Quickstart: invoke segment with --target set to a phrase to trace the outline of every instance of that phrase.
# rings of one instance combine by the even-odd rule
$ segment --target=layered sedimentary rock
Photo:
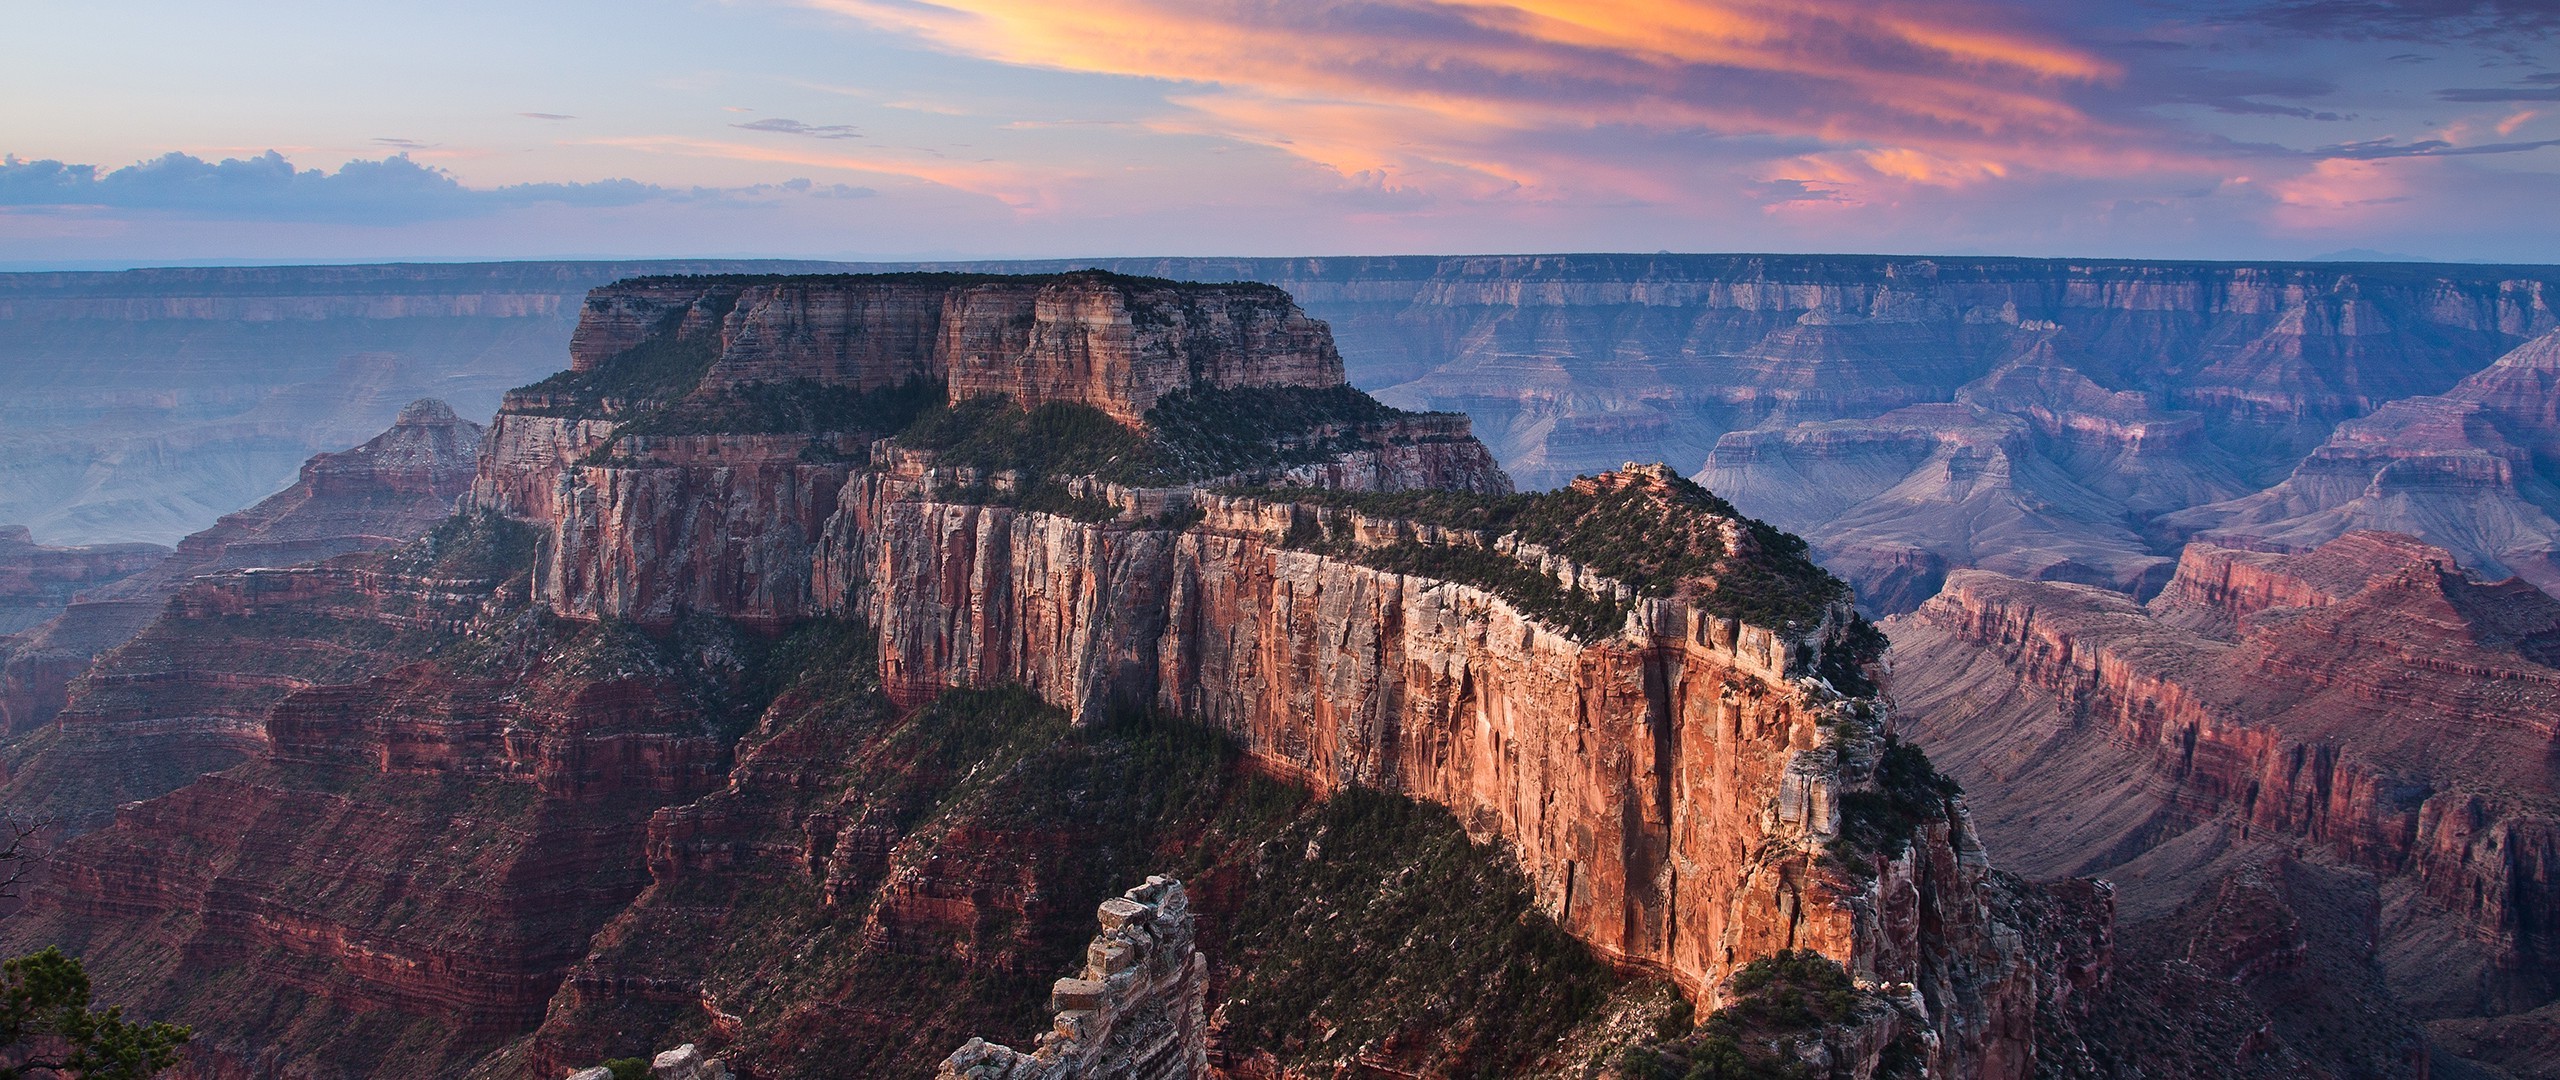
[[[1074,1080],[1112,1078],[1135,1080],[1192,1080],[1208,1076],[1207,962],[1195,949],[1189,901],[1180,882],[1154,875],[1144,884],[1102,903],[1097,914],[1102,929],[1087,948],[1086,962],[1076,976],[1059,979],[1051,992],[1056,1024],[1030,1053],[975,1038],[944,1061],[936,1075],[944,1080]]]
[[[2560,331],[2526,343],[2442,394],[2402,399],[2342,426],[2277,485],[2246,497],[2196,507],[2163,520],[2168,532],[2219,544],[2293,550],[2312,548],[2353,530],[2376,529],[2414,534],[2448,550],[2462,564],[2495,578],[2515,573],[2547,591],[2560,592],[2560,491],[2551,464],[2560,460]]]
[[[652,809],[693,799],[718,783],[736,723],[745,646],[708,628],[684,645],[662,645],[610,628],[547,623],[529,609],[530,537],[511,525],[458,521],[395,553],[359,553],[307,568],[221,572],[185,586],[154,625],[75,685],[70,706],[44,731],[15,743],[5,799],[13,813],[40,813],[63,827],[44,880],[0,932],[15,950],[56,943],[85,955],[104,993],[199,1030],[188,1075],[409,1075],[453,1069],[534,1025],[590,934],[648,883],[641,845]]]
[[[951,403],[1000,395],[1025,406],[1054,402],[1091,406],[1125,424],[1138,425],[1158,399],[1175,390],[1342,386],[1342,365],[1323,324],[1305,317],[1282,292],[1260,285],[1187,285],[1091,273],[1029,278],[939,274],[788,278],[646,278],[596,290],[573,343],[573,375],[592,374],[643,349],[699,348],[708,374],[683,374],[648,394],[698,400],[749,387],[816,385],[874,392],[920,381],[942,384]],[[627,389],[603,397],[537,385],[512,394],[494,425],[468,501],[475,507],[533,522],[552,533],[536,593],[563,614],[666,624],[686,610],[780,624],[833,608],[841,597],[812,590],[817,543],[851,477],[873,458],[903,460],[859,430],[774,433],[625,434],[614,421],[650,403]],[[1508,481],[1459,415],[1407,413],[1354,430],[1309,432],[1329,451],[1259,479],[1356,490],[1507,490]],[[963,483],[1013,481],[970,474]]]
[[[238,568],[295,566],[353,552],[395,546],[418,537],[451,514],[456,498],[468,489],[478,455],[482,426],[462,420],[442,400],[422,399],[405,407],[388,430],[351,449],[312,456],[292,486],[181,541],[174,553],[151,560],[147,570],[91,584],[62,612],[0,652],[0,732],[24,732],[44,723],[63,707],[68,685],[100,655],[138,634],[186,582],[197,576]]]
[[[1163,394],[1190,387],[1335,386],[1344,382],[1342,361],[1324,325],[1305,316],[1283,291],[1261,284],[1198,285],[1090,273],[1024,277],[927,273],[792,279],[720,278],[638,279],[595,291],[571,344],[572,371],[590,371],[656,337],[717,337],[716,357],[702,383],[705,390],[802,380],[869,391],[918,379],[945,382],[953,400],[1000,393],[1030,407],[1058,400],[1094,406],[1126,423],[1137,423]]]
[[[19,526],[0,526],[0,643],[10,642],[59,614],[77,593],[107,585],[152,567],[167,555],[169,550],[152,544],[115,544],[56,548],[34,543],[28,530]]]
[[[2347,932],[2331,960],[2372,974],[2330,976],[2326,985],[2371,982],[2369,1008],[2422,1019],[2509,1014],[2549,1002],[2560,806],[2549,764],[2560,697],[2560,604],[2522,582],[2483,583],[2465,574],[2448,552],[2389,534],[2352,533],[2303,554],[2271,554],[2191,545],[2174,581],[2148,606],[2100,589],[1960,571],[1940,597],[1888,625],[1897,640],[1895,688],[1907,724],[1975,793],[1976,816],[2002,862],[2034,875],[2103,873],[2124,889],[2130,920],[2160,923],[2155,950],[2189,951],[2243,917],[2273,936],[2204,945],[2198,953],[2241,965],[2234,978],[2301,966],[2286,956],[2320,956],[2320,935]],[[2253,906],[2265,915],[2199,915]],[[2293,1016],[2307,1027],[2336,1017]],[[2305,862],[2269,864],[2270,852]],[[2356,944],[2356,921],[2374,926]]]

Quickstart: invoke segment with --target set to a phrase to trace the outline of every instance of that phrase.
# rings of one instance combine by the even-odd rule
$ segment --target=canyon
[[[474,309],[472,274],[524,279],[521,365],[468,400],[416,468],[310,469],[274,501],[158,554],[35,545],[174,533],[39,529],[22,544],[30,586],[10,665],[7,806],[57,819],[68,875],[43,884],[11,934],[98,943],[118,994],[231,1034],[196,1063],[205,1075],[386,1075],[408,1060],[505,1077],[697,1040],[757,1077],[857,1054],[923,1076],[970,1037],[1030,1047],[1100,899],[1158,872],[1193,886],[1225,1070],[1255,1076],[1542,1061],[1512,1038],[1572,1044],[1641,1000],[1730,1004],[1750,963],[1804,948],[1842,963],[1869,1006],[1791,1045],[1858,1076],[1914,1053],[1952,1074],[2532,1075],[2549,1005],[2553,623],[2555,323],[2550,268],[1756,256],[1519,256],[910,266],[792,278],[704,264],[606,285],[565,267],[265,270],[192,281],[198,301],[147,301],[173,272],[62,276],[49,300],[85,318],[168,320],[296,293],[287,322]],[[1336,804],[1377,790],[1416,800],[1515,876],[1478,888],[1607,962],[1596,1012],[1507,1035],[1375,998],[1282,1023],[1265,1012],[1285,960],[1283,887]],[[1226,741],[1177,755],[1185,814],[1154,818],[1130,767],[1164,731],[1135,717],[1177,717]],[[1696,520],[1695,563],[1632,563],[1591,536]],[[257,990],[214,1008],[174,990],[198,957]],[[1255,825],[1204,825],[1283,788],[1298,808]],[[424,369],[474,332],[450,320],[415,338]],[[1940,795],[1897,754],[1921,746],[1967,794]],[[494,838],[470,851],[398,846],[414,830]],[[1890,662],[1873,665],[1860,613],[1889,618]],[[174,845],[223,870],[178,873],[154,852]],[[986,744],[985,716],[1051,741]],[[1127,807],[1145,826],[1083,819],[1081,805]],[[292,854],[258,837],[347,833]],[[1589,527],[1534,535],[1525,524],[1570,511]],[[927,1018],[892,998],[958,1003]]]
[[[2307,552],[2272,553],[2190,544],[2170,584],[2147,605],[2110,590],[1971,570],[1954,572],[1941,595],[1885,625],[1896,641],[1895,689],[1907,730],[1975,791],[1976,823],[2005,864],[2033,877],[2100,876],[2115,884],[2130,951],[2184,957],[2247,987],[2285,1033],[2320,1032],[2336,1072],[2403,1072],[2423,1067],[2429,1028],[2491,1029],[2551,1001],[2555,848],[2554,716],[2560,716],[2560,603],[2520,580],[2481,582],[2445,551],[2397,534],[2353,531]]]
[[[1449,1044],[1428,1025],[1340,1050],[1302,1042],[1306,1018],[1249,1025],[1258,999],[1239,987],[1309,985],[1257,880],[1289,871],[1271,848],[1272,833],[1318,824],[1304,858],[1378,829],[1438,831],[1448,871],[1492,875],[1461,895],[1516,898],[1516,930],[1594,986],[1714,1007],[1752,961],[1801,950],[1838,966],[1865,996],[1856,1030],[1789,1051],[1869,1076],[1897,1054],[1935,1071],[2000,1077],[2087,1055],[2070,1033],[2107,984],[2104,897],[2071,901],[1990,870],[1960,801],[1890,732],[1862,672],[1879,657],[1846,589],[1806,560],[1802,546],[1660,467],[1628,468],[1543,495],[1516,495],[1461,418],[1383,409],[1341,386],[1341,360],[1285,293],[1088,273],[997,279],[644,278],[600,289],[587,299],[570,370],[508,395],[457,512],[402,546],[341,553],[301,567],[218,568],[180,584],[164,611],[69,686],[50,723],[15,744],[11,805],[47,813],[60,824],[45,879],[0,929],[11,945],[48,940],[82,951],[117,1000],[200,1026],[199,1075],[509,1074],[589,1066],[613,1046],[703,1042],[746,1075],[796,1075],[854,1041],[929,1071],[961,1041],[942,1024],[1020,1015],[1020,992],[956,978],[1047,984],[1055,929],[1132,875],[1179,869],[1224,943],[1247,943],[1223,981],[1229,1033],[1289,1036],[1220,1047],[1250,1063],[1554,1052],[1508,1046],[1498,1031]],[[312,499],[423,482],[433,492],[450,473],[314,460]],[[1190,814],[1089,819],[1069,807],[1197,792]],[[833,417],[903,421],[871,428],[778,412],[753,388],[779,381]],[[843,945],[815,958],[755,924],[812,926]],[[1237,417],[1285,417],[1260,443],[1211,439]],[[1224,825],[1217,805],[1297,807]],[[1279,912],[1350,900],[1339,889],[1293,898]],[[889,1016],[934,1010],[934,1025],[875,1030]],[[1333,814],[1388,816],[1336,836]],[[987,432],[1066,434],[987,443]]]
[[[1051,273],[1086,267],[1192,281],[1262,281],[1282,288],[1336,333],[1348,379],[1398,407],[1465,412],[1504,468],[1526,488],[1550,488],[1628,460],[1668,461],[1763,519],[1810,538],[1876,615],[1908,610],[1932,595],[1948,570],[1969,566],[2146,592],[2164,584],[2184,539],[2233,515],[2172,516],[2253,496],[2318,459],[2338,426],[2402,400],[2439,396],[2555,326],[2553,268],[2403,264],[2241,264],[1941,257],[1664,254],[1274,259],[1114,259],[1011,263],[795,264],[762,269]],[[52,544],[173,540],[285,484],[295,461],[378,431],[401,400],[438,395],[472,418],[488,415],[504,389],[551,371],[589,288],[632,275],[757,269],[756,265],[669,262],[271,268],[0,276],[0,356],[11,356],[10,483],[0,516]],[[2548,538],[2540,495],[2529,490],[2476,541],[2429,535],[2466,557]],[[2285,511],[2239,508],[2257,534],[2354,494],[2283,496]],[[2442,522],[2424,507],[2391,511],[2404,528]]]

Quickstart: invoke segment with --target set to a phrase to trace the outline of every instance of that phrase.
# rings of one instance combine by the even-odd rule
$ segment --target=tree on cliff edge
[[[123,1019],[121,1007],[92,1011],[92,984],[79,961],[52,947],[0,963],[0,1062],[0,1080],[33,1080],[40,1077],[76,1077],[80,1080],[146,1080],[175,1063],[177,1048],[191,1037],[190,1029],[161,1022],[134,1022]]]

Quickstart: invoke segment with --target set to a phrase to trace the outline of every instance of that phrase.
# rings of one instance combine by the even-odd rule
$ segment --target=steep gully
[[[1988,870],[1959,806],[1941,805],[1902,847],[1840,857],[1842,798],[1872,783],[1884,717],[1803,677],[1848,624],[1845,605],[1789,630],[1716,617],[1686,601],[1638,600],[1620,631],[1579,641],[1482,588],[1386,572],[1296,544],[1310,528],[1350,545],[1420,539],[1419,526],[1249,494],[1094,486],[1121,516],[1100,522],[948,497],[993,482],[892,445],[748,434],[626,438],[553,395],[515,398],[487,437],[468,505],[500,516],[458,519],[400,554],[345,556],[306,570],[231,573],[187,584],[162,620],[79,684],[50,732],[218,729],[239,740],[242,764],[198,780],[185,765],[137,778],[113,824],[66,843],[58,872],[9,931],[97,944],[111,985],[147,1003],[216,978],[274,979],[291,991],[250,1028],[294,1062],[368,1071],[457,1056],[535,1018],[584,934],[636,891],[647,868],[608,856],[662,826],[632,809],[681,802],[719,783],[719,728],[755,702],[735,695],[751,643],[691,628],[700,615],[771,628],[841,613],[875,628],[880,681],[893,697],[919,702],[939,687],[1015,683],[1080,715],[1148,705],[1228,731],[1255,762],[1320,790],[1380,786],[1448,807],[1476,835],[1506,843],[1546,913],[1603,954],[1662,972],[1702,1000],[1742,961],[1792,946],[1826,953],[1901,1000],[1898,1022],[1949,1075],[2026,1075],[2106,972],[2061,963],[2104,937],[2104,922],[2025,935],[2004,920],[2040,903]],[[572,373],[603,371],[637,349],[622,323],[719,345],[705,380],[760,381],[758,370],[874,388],[924,372],[946,384],[1143,416],[1147,400],[1190,387],[1339,384],[1331,344],[1275,291],[1073,277],[1027,282],[845,284],[641,282],[591,298]],[[1480,444],[1440,421],[1371,431],[1369,444],[1289,475],[1374,487],[1501,484]],[[264,675],[211,679],[209,706],[137,692],[222,633],[259,639]],[[529,574],[503,560],[511,520],[534,530]],[[1613,583],[1551,558],[1539,564],[1564,581],[1608,590]],[[624,624],[671,633],[675,652],[633,645]],[[271,845],[339,833],[319,860]],[[433,856],[394,840],[470,837]],[[1610,482],[1665,491],[1663,474],[1633,473]],[[877,335],[931,346],[866,352]],[[758,354],[750,329],[795,348]],[[328,646],[371,634],[361,656]]]

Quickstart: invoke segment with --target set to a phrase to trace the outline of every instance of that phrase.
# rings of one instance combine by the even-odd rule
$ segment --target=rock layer
[[[2560,330],[2526,343],[2442,394],[2394,401],[2372,414],[2343,424],[2278,484],[2262,492],[2177,513],[2160,523],[2170,533],[2224,545],[2305,551],[2353,530],[2389,530],[2417,535],[2448,550],[2461,564],[2495,578],[2515,574],[2549,592],[2560,592],[2560,497],[2551,468],[2560,458]]]
[[[24,732],[44,723],[63,707],[70,682],[88,669],[95,658],[138,634],[189,579],[218,571],[251,567],[287,567],[408,542],[446,518],[472,478],[483,430],[436,399],[421,399],[404,408],[390,428],[355,448],[310,457],[293,486],[184,539],[165,559],[154,557],[145,571],[94,583],[55,617],[0,651],[0,732]]]
[[[2165,919],[2256,895],[2279,922],[2300,910],[2298,931],[2267,923],[2271,943],[2210,945],[2248,978],[2362,917],[2376,929],[2335,955],[2373,969],[2373,1008],[2416,1018],[2493,1015],[2533,1008],[2551,999],[2555,869],[2560,869],[2560,797],[2548,768],[2560,702],[2560,604],[2522,582],[2483,583],[2465,575],[2449,553],[2392,534],[2352,533],[2304,554],[2270,554],[2191,545],[2174,581],[2149,605],[2088,587],[1959,571],[1940,597],[1888,625],[1897,640],[1895,688],[1911,727],[1973,789],[1988,841],[2004,862],[2035,875],[2103,873],[2125,887],[2138,919]],[[2293,852],[2313,866],[2271,893],[2228,893],[2266,851]],[[2178,933],[2217,934],[2210,919]]]

